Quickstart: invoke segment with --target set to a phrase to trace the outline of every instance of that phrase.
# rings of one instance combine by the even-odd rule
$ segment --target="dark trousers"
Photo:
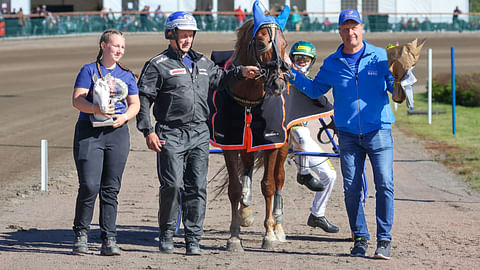
[[[198,242],[203,234],[203,224],[205,216],[206,202],[206,194],[209,147],[209,131],[206,123],[202,123],[193,127],[183,128],[171,128],[157,124],[156,131],[160,139],[166,142],[161,152],[157,153],[157,170],[159,179],[161,184],[160,188],[158,220],[159,224],[160,234],[172,235],[176,225],[176,221],[181,199],[182,205],[182,217],[184,226],[186,242]]]
[[[91,126],[90,121],[78,121],[75,128],[74,145],[74,158],[77,169],[79,184],[75,213],[74,224],[74,230],[79,230],[84,229],[89,230],[93,215],[95,200],[99,194],[100,204],[99,223],[101,231],[101,238],[116,237],[117,196],[120,190],[122,177],[130,147],[129,130],[127,124],[115,129],[111,127],[99,127],[95,128]]]

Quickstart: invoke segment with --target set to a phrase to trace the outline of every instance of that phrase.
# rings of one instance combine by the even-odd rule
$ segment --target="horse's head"
[[[256,0],[253,7],[254,19],[246,21],[237,31],[237,43],[235,47],[237,64],[258,66],[260,70],[260,75],[257,79],[263,81],[263,87],[266,95],[280,95],[287,87],[287,79],[285,76],[289,69],[288,65],[285,60],[287,43],[282,31],[285,25],[289,15],[288,5],[276,19],[271,16],[265,16],[263,11]]]
[[[93,75],[94,86],[93,89],[93,100],[94,104],[98,104],[102,112],[106,113],[109,109],[111,91],[112,87],[112,83],[114,83],[114,79],[111,76],[109,72],[105,77],[106,78],[98,78],[96,74]]]

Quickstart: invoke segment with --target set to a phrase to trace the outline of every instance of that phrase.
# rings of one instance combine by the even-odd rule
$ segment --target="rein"
[[[260,28],[266,28],[268,32],[270,39],[267,46],[261,50],[257,50],[255,38],[253,38],[249,44],[249,50],[254,52],[253,53],[256,64],[260,71],[260,75],[255,78],[255,80],[265,76],[264,82],[267,88],[273,86],[274,82],[278,79],[286,80],[282,75],[289,77],[291,76],[288,65],[280,54],[277,43],[277,33],[280,29],[278,25],[274,24],[266,24]],[[262,65],[259,59],[258,54],[263,54],[271,49],[273,46],[274,52],[272,59],[266,63]]]

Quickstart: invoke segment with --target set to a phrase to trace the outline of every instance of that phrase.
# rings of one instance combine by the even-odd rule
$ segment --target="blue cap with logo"
[[[362,21],[360,15],[357,10],[353,9],[346,9],[341,12],[339,16],[339,20],[338,24],[341,25],[346,21],[348,20],[352,20],[357,22],[358,23],[362,23]]]

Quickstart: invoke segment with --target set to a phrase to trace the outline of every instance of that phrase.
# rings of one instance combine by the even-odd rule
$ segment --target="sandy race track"
[[[135,128],[135,121],[129,122],[132,144],[120,196],[118,220],[118,242],[123,251],[122,256],[112,258],[99,256],[100,243],[98,225],[98,218],[94,218],[90,239],[93,255],[75,256],[70,254],[73,237],[71,230],[77,182],[72,155],[73,129],[78,112],[71,106],[71,94],[75,77],[81,66],[94,59],[98,50],[97,35],[23,40],[0,40],[0,161],[0,269],[310,269],[321,267],[329,269],[474,269],[480,265],[480,256],[478,252],[480,217],[480,195],[469,191],[457,178],[433,160],[417,141],[407,137],[394,128],[395,150],[395,221],[393,231],[392,260],[380,261],[369,258],[350,258],[348,254],[352,244],[343,199],[342,184],[338,160],[333,160],[338,173],[337,182],[327,209],[327,218],[341,228],[339,234],[327,234],[318,229],[311,229],[306,223],[313,194],[295,181],[296,170],[293,164],[286,164],[287,180],[283,193],[284,197],[287,243],[280,244],[272,251],[261,250],[264,206],[259,183],[261,171],[255,173],[254,198],[256,217],[254,225],[243,230],[245,252],[238,254],[226,252],[225,247],[229,234],[230,209],[226,193],[214,200],[215,188],[221,184],[221,179],[213,179],[208,186],[209,194],[204,238],[202,242],[203,257],[186,257],[182,237],[175,238],[176,247],[174,255],[159,255],[156,216],[158,205],[158,181],[156,177],[154,154],[146,149],[143,137]],[[364,37],[374,44],[385,47],[388,43],[409,41],[415,37],[427,38],[426,48],[433,48],[434,74],[450,71],[450,47],[455,46],[457,73],[469,72],[479,67],[480,59],[477,46],[480,34],[462,33],[372,34],[367,32]],[[166,43],[161,34],[127,34],[127,53],[122,62],[138,73],[146,60],[164,48]],[[337,48],[340,39],[337,34],[286,33],[289,44],[301,39],[311,40],[316,46],[319,54],[313,75],[324,57]],[[212,50],[226,50],[231,48],[235,39],[234,34],[200,33],[194,43],[196,49],[209,55]],[[47,139],[49,143],[49,192],[40,192],[40,139]],[[368,175],[370,190],[366,205],[366,213],[372,238],[367,255],[372,256],[375,248],[374,190],[370,171]],[[415,72],[421,86],[426,84],[426,49],[424,49]],[[224,164],[222,156],[212,155],[210,159],[209,181]]]

